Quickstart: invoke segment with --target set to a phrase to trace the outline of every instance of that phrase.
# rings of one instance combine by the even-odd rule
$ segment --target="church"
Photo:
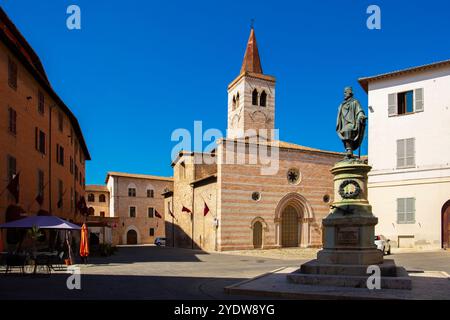
[[[207,153],[181,151],[173,162],[173,188],[164,190],[164,210],[166,245],[171,246],[216,251],[289,247],[320,247],[322,243],[322,219],[328,215],[333,198],[333,177],[330,170],[336,162],[342,159],[343,153],[321,150],[282,141],[277,138],[275,127],[275,77],[263,73],[254,30],[252,27],[249,37],[240,73],[228,86],[228,125],[226,137],[219,139],[214,149]],[[260,154],[265,154],[276,163],[275,170],[267,170],[267,162]]]

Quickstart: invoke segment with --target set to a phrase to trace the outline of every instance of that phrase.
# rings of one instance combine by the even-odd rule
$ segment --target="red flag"
[[[191,212],[191,210],[187,208],[184,206],[183,205],[182,212],[192,213]]]
[[[38,202],[39,205],[42,206],[44,199],[43,195],[40,193],[36,196],[35,201]]]
[[[204,202],[204,216],[206,216],[210,210],[205,201]]]
[[[19,201],[19,178],[20,172],[15,175],[14,176],[10,182],[8,183],[7,188],[12,195],[13,195],[17,204]]]
[[[161,214],[155,209],[155,216],[159,218],[162,218]]]

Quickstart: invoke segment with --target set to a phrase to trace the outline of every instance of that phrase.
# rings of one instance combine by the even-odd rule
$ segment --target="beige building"
[[[92,209],[91,215],[103,217],[109,217],[109,209],[110,193],[108,189],[105,185],[86,185],[85,191],[86,193],[87,206]]]
[[[180,152],[172,164],[174,172],[173,188],[164,193],[165,201],[166,237],[168,245],[219,251],[239,249],[291,247],[319,247],[322,243],[321,221],[329,212],[329,206],[333,200],[333,178],[330,171],[334,163],[342,159],[342,154],[302,146],[274,139],[275,97],[275,77],[263,74],[254,32],[252,28],[240,74],[228,87],[228,136],[220,140],[211,153]],[[267,159],[260,156],[265,153],[273,170],[269,170]]]
[[[76,117],[52,88],[40,59],[4,11],[0,8],[0,161],[0,223],[20,218],[20,215],[51,214],[77,222],[81,222],[81,215],[77,214],[77,203],[84,194],[85,174],[85,161],[91,159],[79,124]]]
[[[116,245],[119,244],[153,244],[156,237],[164,237],[165,233],[164,222],[164,200],[162,193],[169,189],[173,188],[173,179],[169,177],[165,177],[149,175],[114,172],[108,172],[105,182],[106,186],[91,185],[86,187],[87,201],[87,206],[93,209],[94,217],[89,217],[89,221],[94,225],[97,223],[103,223],[112,229],[112,243]]]

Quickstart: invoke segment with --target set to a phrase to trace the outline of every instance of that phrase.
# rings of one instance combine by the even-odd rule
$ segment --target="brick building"
[[[3,10],[0,8],[0,174],[0,223],[18,218],[22,215],[51,214],[75,221],[82,220],[76,209],[76,203],[84,195],[85,173],[85,161],[91,158],[79,124],[76,117],[52,88],[40,59]]]
[[[168,245],[203,249],[208,251],[259,248],[296,247],[316,247],[322,244],[321,220],[329,213],[329,206],[333,200],[333,177],[330,170],[336,162],[342,159],[341,153],[320,150],[277,140],[274,135],[275,101],[275,78],[263,73],[254,31],[252,28],[240,73],[228,87],[228,125],[227,136],[219,141],[210,153],[181,152],[173,162],[174,178],[173,188],[164,193],[165,201],[166,236]],[[259,155],[265,150],[277,163],[277,169],[267,174],[267,164]]]

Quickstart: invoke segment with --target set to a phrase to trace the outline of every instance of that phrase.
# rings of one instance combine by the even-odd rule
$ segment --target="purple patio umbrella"
[[[75,224],[69,222],[63,219],[53,216],[31,216],[22,219],[10,222],[4,224],[0,224],[0,229],[13,228],[31,228],[35,226],[41,229],[47,229],[70,230],[79,230],[82,228]]]

